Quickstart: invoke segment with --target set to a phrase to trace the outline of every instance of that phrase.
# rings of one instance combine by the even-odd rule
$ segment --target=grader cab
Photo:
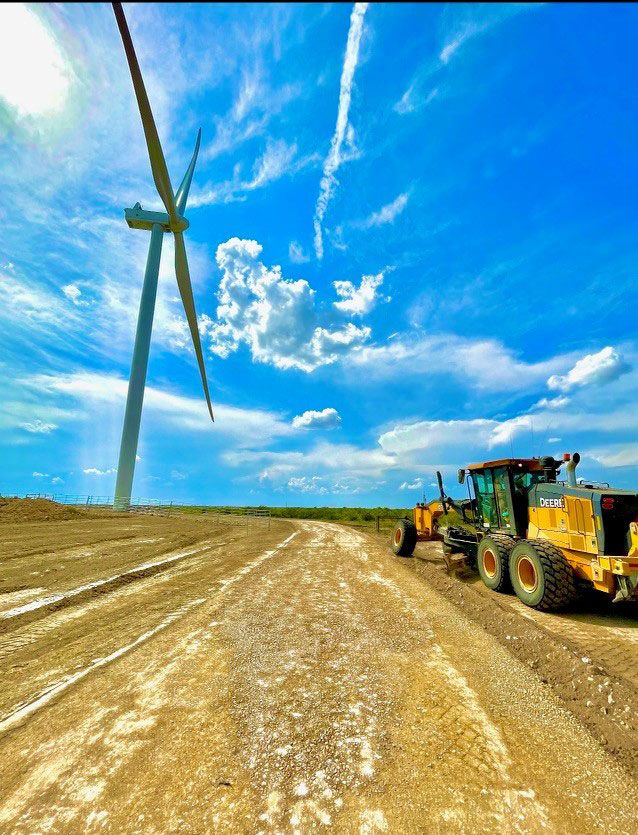
[[[576,453],[559,461],[549,457],[526,459],[505,459],[470,465],[459,472],[459,481],[468,483],[469,499],[460,504],[446,498],[440,481],[441,499],[415,508],[414,521],[404,520],[397,526],[393,543],[395,553],[405,556],[412,555],[417,541],[442,540],[446,548],[460,551],[477,566],[480,577],[488,588],[501,592],[513,590],[524,603],[538,609],[557,610],[571,603],[584,585],[614,596],[615,601],[638,598],[638,494],[601,485],[577,483],[574,471],[581,457]],[[461,527],[438,527],[450,504],[460,511],[466,524]],[[567,481],[557,481],[558,471],[565,464],[567,472]]]

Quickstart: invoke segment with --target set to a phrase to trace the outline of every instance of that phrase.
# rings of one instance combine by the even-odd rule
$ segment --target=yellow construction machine
[[[581,456],[565,454],[561,462],[550,456],[530,459],[505,459],[474,464],[459,470],[459,482],[468,484],[468,499],[459,503],[445,496],[439,472],[440,499],[415,506],[413,520],[401,520],[394,531],[393,550],[398,555],[411,556],[418,541],[442,540],[446,551],[461,551],[470,563],[475,564],[482,580],[488,588],[501,592],[513,590],[522,602],[537,609],[558,610],[572,602],[584,585],[613,596],[614,601],[638,599],[638,493],[610,488],[607,484],[586,483],[574,475]],[[451,506],[462,516],[463,526],[439,526]],[[558,481],[559,468],[566,467],[566,481]]]

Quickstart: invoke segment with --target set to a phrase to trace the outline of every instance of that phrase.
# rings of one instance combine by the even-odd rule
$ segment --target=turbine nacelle
[[[144,210],[138,201],[131,209],[125,209],[125,218],[127,223],[130,228],[150,231],[154,225],[159,224],[164,232],[182,232],[189,228],[189,223],[185,218],[180,215],[176,215],[176,223],[171,223],[168,213],[146,210]]]

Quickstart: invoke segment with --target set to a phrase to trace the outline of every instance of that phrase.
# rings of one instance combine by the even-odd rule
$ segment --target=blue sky
[[[125,7],[174,184],[179,183],[201,125],[202,147],[189,202],[187,246],[217,419],[210,425],[174,279],[171,242],[165,239],[134,495],[211,503],[406,505],[433,493],[434,470],[442,468],[453,493],[455,468],[476,460],[580,450],[582,475],[627,487],[638,485],[635,301],[638,115],[633,90],[637,70],[638,7],[630,5],[133,5]],[[2,5],[0,9],[0,428],[0,492],[112,493],[148,235],[125,226],[123,209],[136,203],[159,209],[124,54],[109,5]]]

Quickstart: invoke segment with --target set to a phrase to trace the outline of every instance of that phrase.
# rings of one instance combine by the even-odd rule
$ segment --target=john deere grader
[[[513,590],[522,602],[537,609],[557,610],[571,603],[585,585],[614,597],[614,602],[638,598],[638,493],[609,488],[605,485],[577,482],[575,472],[581,456],[565,454],[562,462],[550,457],[526,459],[505,459],[470,465],[459,471],[459,483],[468,482],[468,499],[458,502],[446,497],[439,472],[440,499],[427,504],[416,504],[413,520],[401,520],[394,531],[393,548],[397,555],[411,556],[418,541],[442,540],[446,553],[460,552],[476,567],[485,585],[494,591],[503,592]],[[442,525],[452,507],[463,517],[463,527]],[[566,481],[558,481],[559,470],[565,464]]]

